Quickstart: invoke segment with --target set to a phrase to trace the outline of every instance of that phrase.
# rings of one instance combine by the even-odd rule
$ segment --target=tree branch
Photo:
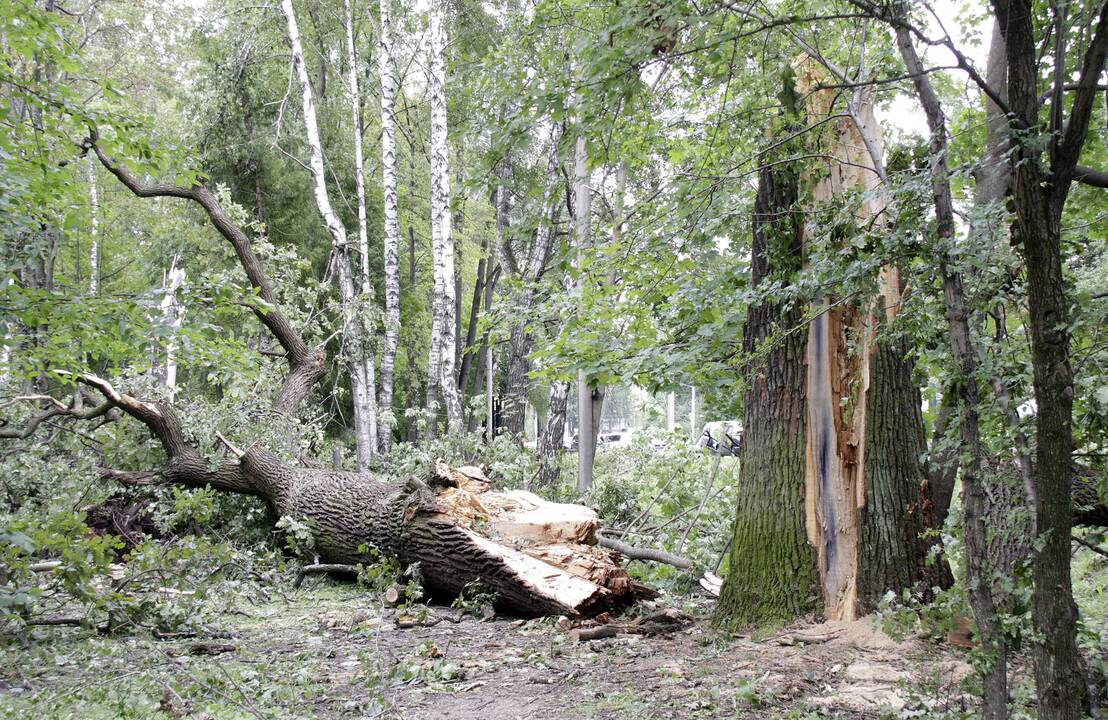
[[[230,242],[245,273],[265,306],[251,305],[253,312],[286,352],[290,370],[274,403],[275,408],[286,414],[293,414],[299,405],[326,372],[323,347],[311,349],[278,307],[278,303],[261,263],[253,252],[248,237],[228,216],[213,193],[201,184],[185,187],[166,183],[146,182],[137,178],[122,164],[115,161],[105,153],[98,143],[97,130],[93,127],[85,144],[95,152],[101,164],[137,197],[171,197],[191,200],[203,207],[216,229]]]
[[[1108,189],[1108,172],[1097,170],[1086,166],[1076,165],[1073,171],[1073,181],[1094,187]]]
[[[1082,69],[1074,94],[1069,118],[1051,170],[1055,176],[1055,191],[1063,200],[1067,191],[1087,136],[1091,113],[1098,86],[1097,82],[1108,58],[1108,0],[1104,0],[1101,6],[1099,19],[1091,41],[1085,53]]]

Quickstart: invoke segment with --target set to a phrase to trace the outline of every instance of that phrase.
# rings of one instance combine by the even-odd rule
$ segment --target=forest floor
[[[959,688],[970,669],[960,651],[915,640],[894,643],[868,618],[849,624],[800,625],[754,636],[718,633],[707,623],[712,601],[702,598],[685,599],[680,606],[697,620],[679,632],[660,637],[624,636],[588,642],[575,641],[552,620],[477,619],[445,607],[427,608],[423,626],[398,628],[395,611],[384,609],[355,586],[312,580],[300,591],[225,616],[216,636],[156,640],[148,636],[104,636],[72,628],[38,628],[29,648],[12,642],[0,648],[0,718],[376,718],[513,720],[517,718],[573,719],[630,718],[863,718],[956,716],[973,701]]]

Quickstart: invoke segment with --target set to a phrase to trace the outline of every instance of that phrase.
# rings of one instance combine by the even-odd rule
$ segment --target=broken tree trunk
[[[878,340],[877,328],[892,323],[900,304],[900,278],[898,268],[889,264],[879,271],[877,296],[856,301],[831,295],[815,303],[815,316],[809,326],[807,352],[807,451],[805,479],[806,525],[809,542],[815,547],[825,617],[832,620],[851,620],[873,609],[886,590],[945,583],[945,568],[925,564],[929,543],[919,538],[926,525],[920,488],[925,486],[925,471],[920,459],[925,448],[918,387],[914,384],[906,344],[902,339]],[[835,117],[836,90],[819,88],[824,72],[808,57],[797,62],[798,89],[806,98],[807,120],[825,123],[811,140],[821,158],[822,172],[811,173],[808,189],[815,205],[828,205],[857,192],[857,205],[849,209],[860,234],[864,225],[879,223],[886,203],[879,190],[884,176],[881,133],[865,90],[855,93],[846,117]],[[828,236],[809,223],[804,229],[805,255],[813,254],[825,243],[833,251],[843,239]]]
[[[655,593],[633,580],[617,562],[618,555],[597,545],[599,520],[595,512],[585,506],[551,503],[525,491],[493,492],[479,469],[452,470],[439,460],[429,483],[413,477],[404,485],[385,482],[369,474],[292,466],[254,444],[243,452],[227,444],[238,459],[223,461],[214,472],[205,458],[183,440],[179,421],[170,404],[149,402],[119,392],[102,378],[83,374],[75,379],[96,389],[127,414],[143,422],[161,442],[169,457],[161,476],[170,483],[257,496],[266,501],[277,515],[295,518],[311,527],[315,550],[322,562],[349,565],[375,561],[378,554],[397,559],[402,566],[418,563],[425,588],[438,596],[455,597],[474,581],[497,597],[500,607],[525,615],[590,615]]]

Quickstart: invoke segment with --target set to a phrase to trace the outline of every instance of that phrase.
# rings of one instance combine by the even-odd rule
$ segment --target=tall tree
[[[579,129],[575,147],[574,186],[575,231],[578,257],[578,291],[583,296],[585,281],[584,257],[590,244],[591,195],[587,148],[583,130]],[[578,409],[578,465],[577,490],[582,492],[591,487],[593,480],[593,467],[595,455],[595,445],[590,441],[597,418],[593,416],[593,393],[586,370],[579,369],[577,375]]]
[[[343,310],[343,335],[358,338],[359,324],[356,317],[356,294],[346,228],[332,207],[327,187],[323,158],[322,146],[311,83],[307,69],[292,0],[282,0],[282,9],[286,22],[287,33],[299,86],[313,188],[316,205],[332,240],[331,257],[336,271]],[[369,384],[373,378],[365,372],[366,363],[359,361],[355,352],[348,364],[353,404],[359,468],[363,470],[376,445],[374,434],[376,429],[374,390]]]
[[[358,250],[360,262],[360,303],[356,337],[348,344],[353,357],[352,364],[364,394],[362,401],[366,408],[355,406],[356,462],[359,472],[367,469],[370,457],[378,447],[378,420],[374,361],[369,328],[364,318],[373,301],[373,294],[370,280],[363,145],[363,130],[361,100],[359,89],[357,55],[355,43],[354,20],[350,0],[344,0],[344,10],[348,71],[348,93],[351,105],[352,115],[358,226]],[[359,411],[367,416],[359,424]]]
[[[1007,646],[998,619],[987,566],[984,562],[989,544],[985,520],[986,502],[982,476],[983,447],[980,432],[977,349],[969,321],[969,310],[961,272],[958,268],[954,210],[948,165],[949,146],[946,120],[941,103],[917,53],[911,33],[907,25],[908,7],[901,1],[894,11],[899,22],[895,27],[897,45],[925,113],[930,131],[930,160],[931,184],[935,213],[934,240],[938,247],[943,288],[943,297],[952,353],[957,364],[952,386],[957,406],[964,510],[967,580],[971,607],[989,664],[984,673],[984,715],[987,720],[1002,720],[1007,717]]]
[[[442,396],[449,425],[454,426],[461,421],[461,406],[458,394],[455,366],[456,326],[456,298],[453,242],[451,232],[449,156],[446,96],[446,55],[447,37],[445,0],[432,0],[430,9],[428,89],[431,109],[430,155],[431,159],[431,211],[434,290],[432,309],[432,330],[428,361],[428,401],[436,392]]]
[[[378,61],[381,89],[381,134],[382,193],[384,222],[383,246],[385,301],[385,343],[382,355],[379,400],[378,404],[383,431],[379,433],[379,444],[384,451],[391,445],[393,420],[392,408],[396,358],[400,331],[400,294],[398,249],[400,232],[398,219],[397,168],[394,113],[397,85],[393,46],[393,35],[390,0],[380,0],[380,35]]]
[[[517,319],[512,322],[510,329],[502,406],[504,430],[522,438],[524,431],[525,407],[530,383],[528,374],[530,370],[529,355],[533,347],[533,336],[527,324],[541,294],[537,286],[546,270],[553,252],[557,224],[561,214],[558,182],[562,168],[558,153],[562,132],[561,125],[556,123],[551,133],[539,221],[525,255],[518,257],[518,252],[505,247],[500,254],[508,262],[514,278],[520,285],[510,301]],[[505,242],[510,242],[510,238],[505,237]]]
[[[815,563],[815,550],[808,542],[804,503],[807,410],[806,399],[806,334],[799,330],[804,320],[800,303],[785,304],[766,298],[748,308],[743,333],[743,355],[753,359],[743,373],[747,380],[744,402],[744,430],[729,567],[717,614],[725,622],[741,626],[795,618],[810,610],[817,593],[819,578]],[[802,220],[797,206],[798,184],[795,167],[765,164],[759,171],[758,190],[753,212],[752,283],[756,292],[773,280],[788,282],[802,267]]]
[[[1035,33],[1038,14],[1030,0],[992,0],[992,5],[1005,41],[1008,61],[1007,110],[1014,145],[1013,202],[1013,238],[1021,245],[1026,264],[1030,317],[1033,375],[1036,403],[1036,449],[1037,483],[1036,528],[1041,546],[1034,558],[1033,618],[1039,640],[1034,646],[1039,718],[1079,719],[1088,701],[1076,641],[1076,611],[1072,593],[1071,568],[1073,413],[1074,384],[1070,359],[1069,304],[1062,267],[1061,218],[1074,179],[1096,180],[1097,172],[1078,166],[1086,142],[1093,105],[1108,55],[1108,1],[1101,1],[1074,84],[1067,83],[1067,4],[1052,4],[1054,49],[1049,118],[1046,137],[1042,136],[1038,40],[1049,32]],[[1071,99],[1066,117],[1067,94]]]

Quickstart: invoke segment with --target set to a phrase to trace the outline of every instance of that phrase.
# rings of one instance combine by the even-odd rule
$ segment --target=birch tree
[[[397,169],[394,110],[397,84],[393,50],[391,11],[388,0],[380,0],[380,33],[378,63],[381,87],[381,132],[382,191],[384,220],[383,247],[385,301],[385,347],[382,355],[379,400],[382,427],[378,439],[381,450],[387,450],[391,444],[393,387],[400,326],[400,295],[398,249],[400,232],[398,220]]]
[[[345,27],[346,31],[349,93],[352,112],[358,223],[358,249],[360,261],[360,281],[361,309],[364,314],[371,307],[373,294],[370,280],[363,145],[363,128],[359,87],[357,55],[354,39],[354,23],[350,0],[344,0]],[[366,323],[362,321],[356,324],[358,336],[352,344],[355,349],[354,372],[359,373],[364,391],[363,408],[357,408],[355,414],[357,438],[357,466],[360,471],[367,467],[369,457],[376,449],[379,441],[378,418],[376,407],[375,372],[371,341]],[[359,410],[363,411],[364,419],[361,425],[357,425]]]
[[[95,295],[98,289],[99,239],[99,201],[95,160],[93,156],[89,154],[87,171],[89,186],[90,214],[90,237],[89,260],[90,267],[89,288],[89,294]]]
[[[299,84],[315,202],[332,239],[332,260],[336,268],[343,309],[344,335],[348,340],[352,332],[356,336],[361,324],[357,322],[355,315],[356,296],[346,229],[331,205],[325,178],[321,142],[311,85],[305,62],[294,9],[291,0],[282,0],[282,10],[286,19],[288,38],[293,56],[293,63]],[[376,416],[374,400],[372,361],[360,361],[355,352],[355,358],[348,363],[353,401],[358,470],[364,470],[376,444]],[[361,210],[364,215],[364,204]]]
[[[429,406],[436,391],[441,393],[450,426],[454,426],[461,421],[461,407],[455,377],[456,315],[456,291],[454,281],[454,252],[451,233],[449,162],[447,128],[445,59],[447,38],[444,0],[435,0],[431,3],[429,41],[430,60],[429,87],[431,114],[431,134],[430,138],[432,247],[434,286],[432,309],[432,329],[428,360],[428,394]]]

